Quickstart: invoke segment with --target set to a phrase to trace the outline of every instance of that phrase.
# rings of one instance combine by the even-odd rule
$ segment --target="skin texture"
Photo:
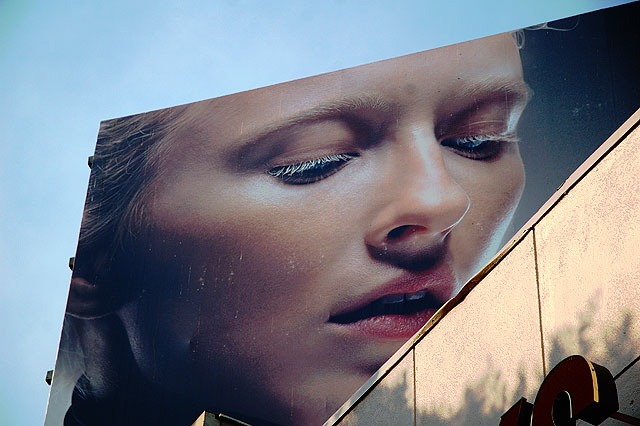
[[[169,154],[160,161],[154,180],[145,189],[146,225],[132,250],[136,295],[117,309],[137,364],[145,378],[165,388],[190,397],[198,405],[254,421],[262,419],[281,424],[322,424],[368,377],[407,340],[406,332],[415,329],[390,315],[365,327],[338,325],[331,318],[381,296],[428,288],[441,302],[452,296],[497,250],[524,186],[524,172],[515,137],[515,125],[527,99],[517,48],[509,35],[498,36],[194,104],[188,107],[184,124],[170,134]],[[313,182],[293,184],[273,175],[280,167],[340,154],[351,154],[350,160],[330,164],[330,173]],[[453,146],[450,140],[465,137],[494,140],[476,151]],[[393,326],[408,328],[394,335]],[[432,312],[417,318],[423,322]]]

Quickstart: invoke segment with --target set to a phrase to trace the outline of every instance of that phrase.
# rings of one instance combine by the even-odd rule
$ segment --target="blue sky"
[[[86,160],[93,152],[98,125],[101,120],[200,100],[436,47],[615,5],[626,1],[592,0],[379,1],[328,0],[323,2],[291,1],[185,1],[180,4],[163,1],[133,3],[117,0],[109,2],[0,0],[0,249],[0,339],[3,349],[0,355],[0,425],[37,425],[43,422],[49,388],[44,381],[45,372],[54,366],[70,275],[67,262],[75,250],[89,173]]]

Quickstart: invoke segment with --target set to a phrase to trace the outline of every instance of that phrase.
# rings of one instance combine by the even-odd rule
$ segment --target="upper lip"
[[[351,298],[330,314],[329,322],[349,322],[359,315],[370,316],[376,315],[374,306],[381,304],[410,300],[415,296],[421,296],[425,302],[422,303],[421,309],[432,308],[437,309],[453,296],[456,286],[456,280],[452,271],[445,262],[433,268],[419,273],[406,272],[365,294]],[[377,313],[377,315],[395,313],[399,312],[387,311]],[[371,315],[366,314],[371,311]]]

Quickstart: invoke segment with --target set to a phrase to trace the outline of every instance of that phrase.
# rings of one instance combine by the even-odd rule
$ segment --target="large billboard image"
[[[204,410],[225,414],[254,425],[321,425],[450,298],[497,253],[565,178],[640,105],[637,22],[640,10],[637,3],[534,27],[218,98],[105,121],[100,124],[71,282],[64,326],[45,426],[151,425],[190,426]]]

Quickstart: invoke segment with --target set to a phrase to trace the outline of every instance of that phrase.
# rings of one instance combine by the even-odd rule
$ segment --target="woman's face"
[[[151,238],[142,244],[144,276],[141,297],[121,310],[135,355],[145,374],[164,386],[189,393],[207,409],[280,423],[317,424],[325,420],[496,252],[523,189],[524,174],[514,129],[527,97],[517,49],[510,35],[501,35],[463,44],[190,105],[183,125],[171,135],[168,154],[158,165],[157,178],[146,190],[145,207]]]

